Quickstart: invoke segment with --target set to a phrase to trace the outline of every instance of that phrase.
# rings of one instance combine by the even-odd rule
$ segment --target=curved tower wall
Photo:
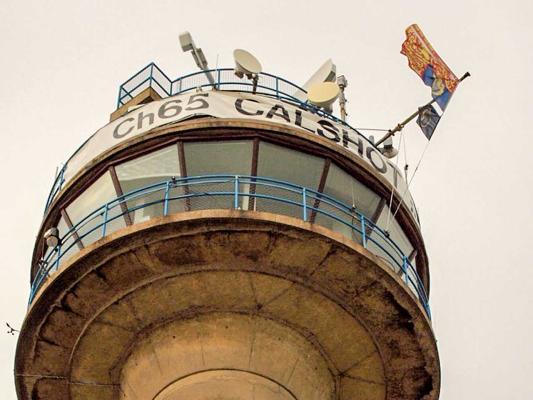
[[[17,391],[20,399],[90,398],[113,399],[249,398],[250,393],[267,398],[356,398],[375,399],[438,398],[440,379],[438,356],[431,328],[427,295],[429,288],[428,262],[415,207],[398,170],[370,142],[348,126],[304,106],[280,98],[237,91],[196,91],[161,99],[153,93],[146,103],[120,116],[124,108],[81,146],[63,167],[50,197],[33,255],[30,306],[19,342],[16,364]],[[47,247],[42,235],[53,226],[59,230],[59,246]]]

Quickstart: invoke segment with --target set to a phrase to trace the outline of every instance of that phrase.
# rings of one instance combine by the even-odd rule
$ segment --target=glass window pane
[[[386,240],[385,234],[375,230],[371,232],[371,238],[380,244],[385,249],[381,249],[374,243],[370,244],[369,249],[385,259],[394,266],[395,271],[399,271],[399,266],[401,266],[403,261],[402,257],[404,254],[407,258],[411,254],[413,247],[400,226],[390,211],[389,207],[385,205],[377,222],[377,226],[383,231],[388,233],[390,240]],[[390,241],[394,242],[396,246],[390,243]]]
[[[324,166],[324,161],[322,158],[283,147],[265,142],[260,142],[259,150],[258,169],[257,176],[269,177],[299,185],[316,190],[318,189]]]
[[[392,211],[389,217],[389,209],[386,204],[376,224],[382,228],[382,229],[386,229],[387,225],[387,218],[388,220],[388,230],[390,237],[396,244],[407,258],[411,253],[413,251],[413,247],[394,216],[393,218]]]
[[[265,142],[261,142],[259,148],[258,168],[257,176],[272,178],[315,190],[317,190],[323,172],[324,164],[324,159],[322,158],[296,151],[290,149]],[[281,202],[277,200],[258,198],[255,204],[255,209],[259,211],[265,211],[302,218],[302,207],[298,205],[292,205]],[[256,193],[267,196],[276,197],[286,200],[290,200],[303,205],[301,193],[287,189],[277,188],[267,183],[263,183],[259,182],[256,188]],[[307,205],[314,205],[308,202]]]
[[[131,213],[129,213],[133,223],[141,222],[157,216],[163,216],[163,202],[165,194],[165,185],[158,186],[156,184],[168,181],[173,177],[180,177],[180,169],[177,145],[173,145],[116,166],[115,170],[120,183],[123,194],[126,195],[131,192],[152,185],[157,186],[147,190],[147,192],[140,192],[127,196],[127,206]],[[169,203],[169,213],[181,211],[185,209],[185,201],[178,196],[183,193],[183,188],[175,188],[170,191],[169,198],[174,198]]]
[[[409,260],[410,263],[414,268],[416,271],[416,261],[417,257],[415,257],[417,256],[413,257],[413,259]]]
[[[331,164],[328,173],[323,193],[327,194],[348,206],[355,206],[356,210],[361,213],[367,218],[372,218],[376,210],[381,199],[378,195],[344,171],[335,164]]]
[[[251,175],[253,141],[225,141],[223,142],[207,142],[185,143],[184,150],[188,177],[211,175],[242,175],[247,176]],[[190,198],[191,210],[208,209],[224,209],[233,208],[234,204],[233,191],[234,193],[234,182],[232,177],[231,179],[222,179],[217,183],[202,183],[196,180],[189,180],[190,183],[188,187],[190,194],[200,194],[200,196]],[[248,209],[249,197],[242,197],[239,204],[241,208]],[[244,193],[249,193],[249,185],[240,185],[239,192]],[[213,194],[225,191],[232,194],[220,195]]]
[[[362,242],[359,212],[369,219],[374,215],[380,201],[380,197],[371,190],[356,180],[335,164],[331,164],[327,177],[323,192],[338,201],[344,204],[346,208],[331,203],[326,200],[321,201],[319,207],[323,213],[318,212],[315,222],[331,229],[342,233],[346,236],[360,243]],[[357,212],[349,212],[353,204]],[[355,229],[352,228],[348,225],[355,225]],[[341,221],[334,219],[339,218]]]
[[[110,201],[116,198],[117,195],[109,172],[106,172],[95,182],[90,186],[76,199],[65,209],[82,240],[83,245],[86,246],[102,237],[103,230],[102,229],[104,211],[100,208]],[[109,206],[106,227],[106,235],[126,225],[124,219],[120,214],[122,213],[120,206],[115,203]]]

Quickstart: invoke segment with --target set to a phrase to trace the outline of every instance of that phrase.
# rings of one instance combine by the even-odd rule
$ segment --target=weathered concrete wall
[[[208,398],[245,398],[250,391],[265,399],[437,399],[440,382],[438,356],[431,328],[421,307],[402,283],[378,258],[356,244],[327,229],[287,217],[263,213],[225,210],[210,210],[177,214],[128,227],[97,242],[81,252],[47,283],[30,309],[20,337],[16,363],[17,388],[20,399],[191,399],[192,393],[203,394]]]

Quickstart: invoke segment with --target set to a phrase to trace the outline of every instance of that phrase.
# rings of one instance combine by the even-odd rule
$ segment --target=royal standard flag
[[[435,51],[418,26],[414,24],[406,28],[406,39],[402,46],[401,54],[407,55],[409,67],[418,74],[426,85],[431,87],[433,97],[443,112],[449,101],[459,82],[459,80]]]

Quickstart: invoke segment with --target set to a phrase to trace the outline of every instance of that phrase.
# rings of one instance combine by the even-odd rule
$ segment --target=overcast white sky
[[[219,66],[232,66],[232,50],[239,47],[254,51],[266,70],[300,84],[328,57],[332,57],[339,70],[348,77],[349,122],[356,127],[390,128],[430,98],[429,90],[408,66],[405,57],[399,53],[406,26],[416,22],[458,77],[468,70],[473,74],[455,93],[413,182],[412,192],[419,209],[430,260],[432,309],[442,368],[441,399],[528,399],[532,397],[533,349],[531,344],[532,318],[533,249],[532,132],[533,15],[530,1],[315,1],[25,1],[1,0],[0,5],[0,170],[2,183],[0,245],[3,260],[0,270],[0,327],[6,322],[20,328],[28,299],[30,257],[54,171],[90,134],[105,124],[114,108],[119,84],[149,62],[154,60],[172,79],[195,70],[192,57],[179,51],[178,33],[189,29],[214,68],[218,54]],[[16,338],[0,331],[0,399],[15,400],[13,365]],[[426,141],[415,124],[405,129],[408,157],[413,167]]]

